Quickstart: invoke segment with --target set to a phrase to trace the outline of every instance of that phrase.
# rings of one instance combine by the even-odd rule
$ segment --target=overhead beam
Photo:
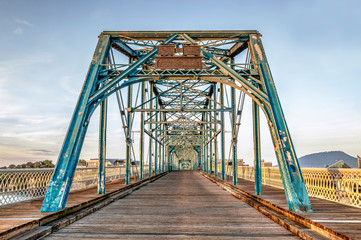
[[[228,39],[243,37],[247,37],[251,34],[261,34],[255,30],[238,31],[240,30],[231,30],[229,31],[105,31],[100,34],[103,35],[110,35],[113,37],[118,37],[122,40],[132,40],[132,38],[139,40],[162,40],[167,39],[170,35],[175,34],[186,34],[195,39],[200,39],[204,40],[213,39],[219,39],[230,38]]]
[[[126,44],[122,42],[112,42],[111,44],[112,48],[113,48],[118,51],[122,53],[127,56],[132,58],[137,57],[137,53],[131,48]]]
[[[165,108],[161,109],[133,109],[130,111],[135,112],[185,112],[183,113],[190,112],[228,112],[232,110],[231,108],[217,109],[170,109]]]
[[[229,49],[228,54],[229,57],[234,57],[240,53],[244,50],[248,48],[248,43],[246,42],[239,42],[237,43]]]
[[[179,121],[148,121],[145,123],[152,124],[204,124],[217,123],[219,122],[211,121],[187,121],[183,122]]]

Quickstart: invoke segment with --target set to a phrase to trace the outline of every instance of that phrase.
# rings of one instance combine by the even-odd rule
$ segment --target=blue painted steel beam
[[[99,132],[99,157],[98,178],[98,194],[104,194],[105,192],[105,171],[106,151],[106,140],[107,120],[107,98],[103,100],[103,101],[100,105],[100,111]]]
[[[149,161],[148,165],[149,163],[149,171],[148,173],[150,178],[152,175],[152,161],[153,147],[153,143],[152,138],[149,138],[149,147],[148,145],[149,151],[149,155],[148,157]],[[153,87],[153,83],[150,82],[149,85],[149,95],[151,100],[153,98],[153,93],[152,89]],[[149,103],[149,108],[152,109],[153,107],[153,102],[151,101]],[[152,124],[149,124],[149,130],[153,129],[152,128]],[[152,120],[152,118],[149,119]]]
[[[241,82],[243,87],[249,91],[256,97],[265,103],[269,103],[268,97],[265,93],[260,91],[246,79],[241,76],[234,70],[225,63],[212,54],[210,53],[202,47],[201,48],[202,53],[205,57],[210,59],[215,65],[219,67],[219,68],[224,74],[229,76],[233,79],[238,81]],[[180,35],[187,41],[192,44],[196,44],[196,43],[192,38],[185,34]]]
[[[144,129],[145,131],[144,120],[145,116],[143,115],[146,113],[142,112],[141,111],[140,128],[140,180],[143,180],[144,178]],[[141,85],[141,102],[144,102],[145,100],[145,82],[142,82]],[[144,104],[142,107],[143,110],[144,106]]]
[[[92,106],[88,104],[88,98],[92,95],[96,88],[99,71],[108,53],[110,42],[110,37],[101,35],[98,42],[93,58],[80,95],[72,117],[58,160],[51,179],[48,188],[41,210],[43,212],[54,212],[64,208],[67,200],[80,152],[82,146],[90,115],[88,115]]]
[[[158,49],[156,47],[144,56],[137,61],[136,61],[132,64],[125,70],[124,70],[122,74],[117,77],[107,84],[100,89],[89,98],[89,103],[90,103],[99,99],[100,98],[119,83],[119,81],[120,81],[127,77],[132,75],[136,70],[149,60],[154,57],[157,52]],[[165,42],[164,40],[164,44],[167,44],[173,41],[177,36],[178,35],[171,35]],[[108,38],[109,40],[109,35]]]
[[[236,185],[238,184],[238,169],[237,150],[237,144],[236,125],[236,97],[235,88],[231,88],[231,98],[232,118],[232,157],[233,177],[233,184]],[[234,64],[234,58],[231,59],[231,64]]]
[[[157,141],[153,144],[155,144],[154,157],[154,162],[155,174],[156,174],[160,173],[158,171],[158,161],[159,157],[158,154],[158,147],[159,143]],[[155,133],[155,138],[158,139],[158,134],[156,130]],[[156,101],[156,108],[155,106],[156,110],[159,106],[158,101]],[[158,112],[155,116],[156,120],[157,123],[158,121]]]
[[[209,153],[210,157],[209,164],[209,173],[212,174],[213,170],[213,142],[212,140],[209,144]],[[212,131],[209,131],[209,136],[211,140],[213,136],[213,132]],[[209,113],[209,118],[211,122],[212,120],[212,115],[213,114]],[[212,106],[211,102],[209,100],[209,104],[208,108],[210,109]],[[209,124],[209,126],[210,130],[212,129],[212,125],[214,124]]]
[[[259,35],[254,35],[250,37],[250,46],[256,64],[259,64],[259,73],[269,99],[269,103],[270,107],[267,106],[268,110],[268,118],[272,121],[271,134],[273,137],[281,175],[283,182],[289,209],[298,212],[312,212],[312,208],[297,158],[285,118],[270,70],[268,63],[262,44],[261,40]]]
[[[259,110],[259,108],[256,102],[252,101],[252,106],[253,126],[253,131],[254,151],[254,159],[255,179],[255,194],[260,195],[262,194],[262,184],[261,155],[260,131]]]
[[[162,172],[166,171],[165,170],[165,165],[166,159],[165,160],[166,155],[165,157],[166,150],[166,146],[163,142],[162,151]],[[166,120],[166,115],[167,114],[163,113],[163,118],[165,122]],[[165,124],[163,124],[163,131],[165,131]],[[164,138],[163,141],[164,143]]]
[[[217,178],[218,174],[218,150],[217,135],[214,139],[214,157],[215,161],[214,170],[214,174]],[[217,84],[215,83],[213,83],[213,100],[216,101],[217,101],[217,97],[216,92],[217,94]],[[215,103],[213,106],[213,110],[216,110],[212,113],[214,114],[214,118],[217,122],[217,114],[216,109],[217,111],[217,106]],[[214,124],[214,130],[217,134],[217,124]]]
[[[135,51],[126,44],[124,42],[120,41],[116,42],[112,42],[112,47],[121,52],[125,55],[129,57],[138,57],[138,55],[136,51]]]
[[[125,184],[130,184],[131,172],[131,155],[132,141],[131,137],[132,127],[132,113],[129,111],[128,110],[127,119],[127,129],[126,134],[127,132],[126,139],[126,169]],[[129,110],[132,107],[132,85],[128,86],[128,95],[127,106]]]
[[[225,128],[224,119],[224,112],[221,112],[221,179],[224,180],[225,180],[225,131],[224,126]],[[220,84],[220,97],[221,105],[224,105],[224,85],[222,84]]]

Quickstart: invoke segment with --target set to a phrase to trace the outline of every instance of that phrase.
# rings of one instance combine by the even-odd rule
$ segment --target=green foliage
[[[34,162],[28,162],[25,164],[16,165],[12,164],[7,167],[3,167],[0,169],[13,169],[30,168],[54,168],[55,166],[52,162],[52,160],[45,160],[43,161],[39,161],[32,163]]]
[[[86,165],[86,160],[82,159],[79,159],[78,164],[76,165],[81,166],[86,166],[87,164]]]

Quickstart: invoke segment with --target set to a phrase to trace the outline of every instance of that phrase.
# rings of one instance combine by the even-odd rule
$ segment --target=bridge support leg
[[[166,158],[165,160],[166,147],[165,142],[163,137],[162,143],[163,141],[162,152],[162,172],[166,171],[165,170],[165,164]],[[165,129],[165,124],[162,124],[162,134],[164,135],[166,134]],[[164,112],[163,114],[163,119],[164,123],[166,120],[166,116]]]
[[[252,101],[252,105],[253,125],[253,130],[254,150],[254,159],[255,179],[255,192],[258,196],[262,194],[262,180],[261,159],[261,153],[260,134],[259,113],[259,107],[256,102]]]
[[[210,154],[209,163],[209,173],[212,174],[213,170],[213,141],[210,141],[209,144],[209,156]],[[212,126],[214,124],[209,124],[210,127],[209,128],[210,132],[209,130],[210,137],[209,135],[210,139],[211,139],[213,135],[212,132],[213,131]],[[210,112],[209,115],[210,122],[214,121],[214,119],[212,119],[212,115]],[[211,104],[210,103],[209,108],[211,108]]]
[[[201,170],[204,171],[205,171],[204,166],[205,155],[204,151],[205,153],[204,148],[204,143],[203,145],[202,143],[200,152],[201,158]]]
[[[153,176],[152,175],[152,163],[153,147],[152,145],[153,141],[151,137],[149,137],[149,154],[148,158],[149,160],[148,164],[149,164],[148,168],[149,172],[149,177]],[[152,99],[153,97],[153,85],[152,83],[148,83],[150,84],[149,89],[149,99]],[[152,109],[153,107],[153,101],[150,101],[149,104],[149,109]],[[150,122],[149,127],[149,131],[152,132],[152,125]],[[152,115],[150,118],[150,121],[152,121]],[[152,114],[152,112],[149,113]]]
[[[159,163],[158,167],[159,169],[159,173],[163,172],[162,171],[162,152],[163,148],[162,145],[159,144]]]
[[[209,173],[209,145],[206,145],[206,172]]]
[[[164,145],[162,147],[161,145],[162,153],[162,162],[161,160],[162,164],[161,171],[164,172],[165,170],[165,145]],[[163,131],[164,129],[164,128],[163,126]],[[164,143],[164,142],[163,140],[163,145]],[[164,124],[162,125],[164,126]],[[164,131],[162,132],[164,133]]]
[[[127,108],[128,106],[127,113],[127,124],[126,149],[126,171],[125,184],[130,184],[131,172],[131,152],[132,140],[131,136],[132,130],[132,114],[131,110],[132,104],[132,86],[131,84],[128,88],[128,95]]]
[[[144,120],[144,114],[145,114],[142,110],[141,114],[140,125],[140,180],[143,180],[144,178],[144,129],[145,125]],[[142,82],[141,89],[141,102],[144,103],[145,101],[145,82]],[[141,108],[144,109],[144,105],[143,104]]]
[[[201,170],[201,151],[199,145],[196,150],[198,159],[197,169],[200,170]]]
[[[265,108],[276,153],[287,200],[288,201],[289,209],[298,212],[312,212],[312,208],[297,158],[289,131],[286,122],[276,90],[275,86],[269,67],[267,60],[262,44],[260,35],[251,35],[249,42],[253,57],[253,63],[258,64],[259,66],[259,71],[261,79],[269,100],[269,104]]]
[[[90,117],[94,106],[88,102],[89,98],[98,84],[97,82],[99,71],[102,67],[101,64],[103,64],[106,58],[110,44],[110,37],[108,36],[101,35],[98,42],[95,52],[93,56],[93,60],[91,64],[80,95],[71,120],[60,154],[46,193],[41,210],[43,212],[54,212],[63,209],[65,206],[68,196],[80,153]]]
[[[214,176],[218,177],[218,152],[217,145],[218,147],[217,141],[217,137],[215,137],[214,140],[214,163],[215,161],[214,170]],[[215,84],[213,84],[213,97],[214,103],[213,107],[214,111],[213,113],[214,119],[215,122],[217,122],[218,118],[217,119],[217,114],[216,110],[217,106],[215,102],[217,102],[217,94],[216,96],[217,90],[217,85]],[[214,123],[214,129],[215,135],[217,132],[217,123],[216,123]]]
[[[224,121],[224,113],[222,110],[221,115],[221,176],[222,180],[225,180],[225,133],[224,126],[225,128]],[[224,106],[224,85],[222,84],[220,84],[220,101],[222,106]]]
[[[155,144],[154,157],[154,162],[155,174],[158,174],[158,145],[159,145],[157,141],[155,141],[154,144]],[[155,124],[156,128],[155,129],[155,136],[158,140],[158,128],[157,124]],[[159,121],[158,116],[159,112],[156,112],[156,122],[158,122]],[[158,109],[158,101],[156,98],[156,109]]]
[[[236,126],[236,98],[235,89],[233,88],[231,88],[231,92],[232,112],[232,149],[233,157],[232,161],[233,171],[233,185],[237,185],[238,183],[238,170],[237,151],[237,145]],[[233,62],[234,62],[233,58],[232,61]]]
[[[106,151],[106,139],[107,119],[107,99],[106,97],[100,105],[100,116],[99,127],[100,125],[99,134],[99,158],[98,177],[98,194],[104,194],[105,192],[105,171]]]

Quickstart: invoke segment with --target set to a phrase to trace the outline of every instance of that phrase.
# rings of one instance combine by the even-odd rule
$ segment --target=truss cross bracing
[[[125,180],[128,185],[133,174],[131,167],[136,157],[132,132],[135,118],[140,119],[139,179],[165,171],[178,169],[201,170],[226,179],[226,167],[232,167],[233,184],[237,185],[237,141],[245,96],[252,98],[256,194],[262,194],[259,112],[263,112],[268,123],[284,186],[285,192],[290,209],[299,212],[312,212],[311,206],[295,151],[261,41],[261,35],[256,31],[149,31],[121,32],[102,32],[93,57],[61,150],[58,161],[43,204],[42,211],[57,211],[65,207],[70,187],[89,122],[95,109],[100,107],[99,172],[99,194],[104,193],[104,163],[106,156],[107,100],[110,95],[115,94],[117,98],[125,136],[126,152],[126,173]],[[230,125],[230,138],[225,136],[225,129]],[[226,148],[228,141],[231,149],[227,157]]]

